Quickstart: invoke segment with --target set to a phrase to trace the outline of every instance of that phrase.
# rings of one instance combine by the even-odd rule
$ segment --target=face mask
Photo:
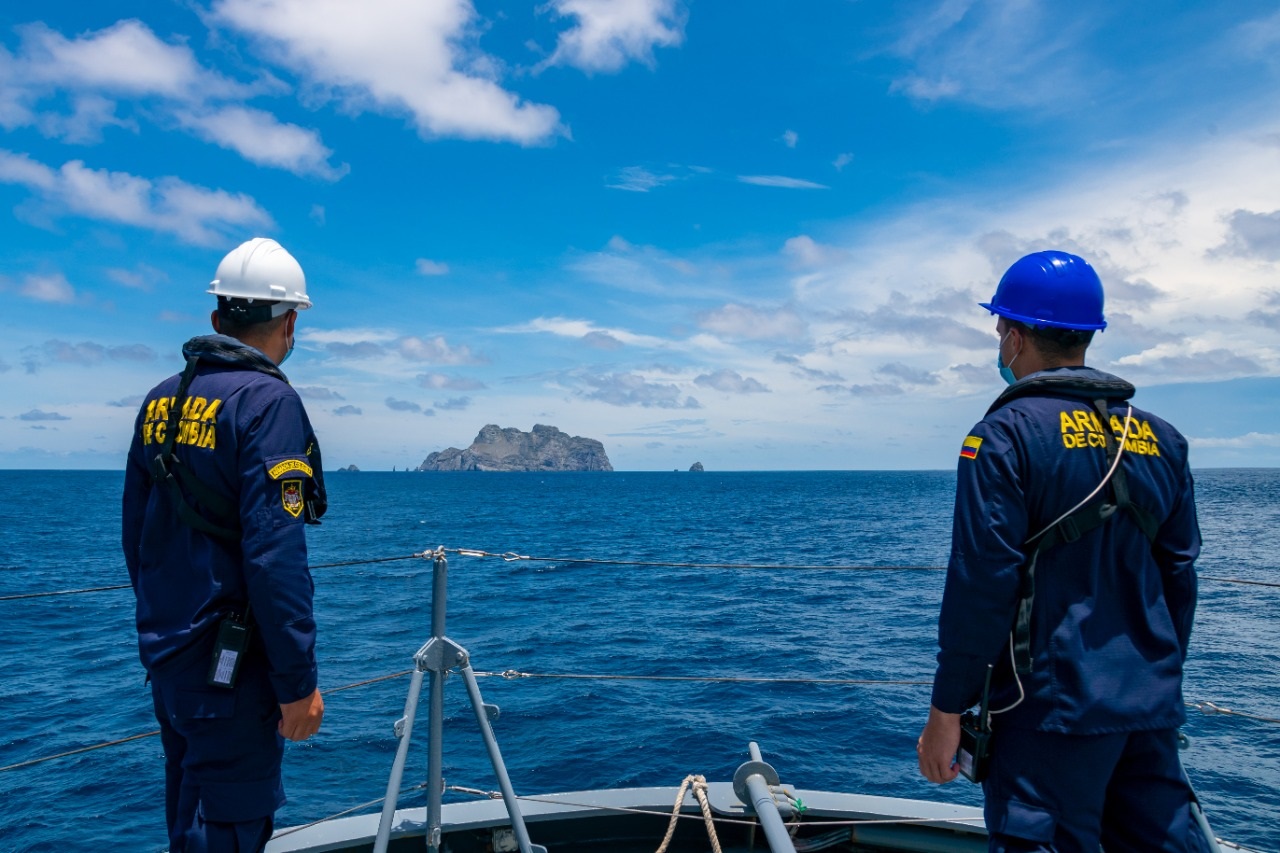
[[[1017,380],[1011,369],[1013,363],[1020,354],[1020,350],[1006,366],[1003,360],[1002,350],[1004,341],[1007,339],[1009,332],[1000,341],[998,345],[997,360],[997,364],[1001,377],[1005,380],[1007,384],[1012,384]]]
[[[295,342],[295,338],[291,336],[288,343],[288,347],[286,352],[279,363],[279,365],[283,365],[288,360],[294,349]]]

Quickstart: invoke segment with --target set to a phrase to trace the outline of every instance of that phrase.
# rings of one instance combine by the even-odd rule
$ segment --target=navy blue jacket
[[[123,498],[122,545],[137,600],[136,617],[141,661],[150,674],[164,673],[165,664],[193,657],[208,662],[219,622],[230,613],[242,614],[249,601],[259,642],[249,652],[265,650],[278,703],[287,703],[309,696],[317,686],[313,592],[304,533],[304,498],[323,490],[316,439],[299,396],[264,354],[233,339],[217,335],[193,339],[184,346],[184,355],[198,354],[201,358],[186,396],[173,453],[198,480],[238,507],[239,542],[203,534],[182,522],[168,488],[151,483],[149,465],[160,450],[180,376],[169,377],[149,393],[138,415],[128,457]]]
[[[1031,623],[1032,673],[1020,677],[1024,701],[995,720],[995,724],[1081,735],[1177,727],[1185,720],[1181,681],[1196,599],[1194,564],[1201,542],[1185,439],[1165,421],[1135,408],[1121,464],[1134,503],[1150,511],[1159,527],[1153,544],[1127,512],[1117,512],[1107,523],[1075,540],[1043,551],[1038,559]],[[941,711],[957,714],[978,702],[987,665],[995,664],[991,708],[997,711],[1018,701],[1019,689],[1011,663],[1010,636],[1029,539],[1079,502],[1101,482],[1108,470],[1102,428],[1120,437],[1133,386],[1099,371],[1081,367],[1041,371],[1013,385],[965,440],[959,460],[952,546],[939,624],[939,656],[931,703]],[[1049,376],[1054,383],[1077,378],[1108,382],[1128,388],[1109,399],[1110,424],[1101,424],[1090,402],[1095,396],[1054,389],[1002,401],[1022,385]]]

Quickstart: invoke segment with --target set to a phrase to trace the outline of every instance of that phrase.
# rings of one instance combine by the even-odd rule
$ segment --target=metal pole
[[[386,853],[406,761],[423,678],[422,672],[418,670],[412,674],[403,717],[396,725],[396,732],[400,740],[388,783],[386,795],[374,847],[374,853]]]
[[[762,760],[758,745],[754,742],[749,742],[750,760],[739,767],[735,773],[733,784],[735,794],[742,802],[751,806],[757,815],[772,853],[796,853],[794,844],[780,815],[769,786],[778,785],[780,781],[777,773],[772,766]]]
[[[751,799],[751,803],[760,821],[772,853],[795,853],[794,844],[779,813],[764,777],[758,774],[751,774],[745,780]]]
[[[471,702],[504,800],[521,853],[545,852],[545,848],[532,846],[520,809],[519,803],[512,786],[487,716],[486,706],[482,699],[474,672],[468,662],[461,669]]]
[[[437,665],[431,672],[429,705],[428,762],[427,848],[430,853],[439,853],[441,841],[443,779],[443,733],[445,668]],[[437,644],[445,643],[447,604],[447,561],[442,549],[437,551],[433,571],[432,616],[432,641]]]

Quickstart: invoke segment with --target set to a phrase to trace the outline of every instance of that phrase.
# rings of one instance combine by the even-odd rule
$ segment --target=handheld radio
[[[986,778],[989,767],[991,751],[991,732],[989,720],[989,692],[993,667],[988,665],[979,711],[976,716],[970,711],[966,711],[961,718],[961,732],[959,746],[956,757],[956,766],[961,775],[975,783],[980,783]]]

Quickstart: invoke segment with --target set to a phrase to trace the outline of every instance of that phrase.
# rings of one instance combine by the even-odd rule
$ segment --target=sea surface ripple
[[[441,546],[562,559],[508,562],[449,554],[449,633],[481,672],[710,676],[927,681],[931,677],[943,572],[688,568],[574,563],[566,559],[786,565],[943,566],[949,546],[953,472],[430,474],[331,473],[331,514],[309,534],[312,564],[407,555]],[[928,707],[928,686],[480,678],[484,700],[502,708],[495,730],[516,791],[529,793],[617,786],[677,785],[689,772],[727,781],[755,739],[788,785],[980,804],[980,790],[963,782],[933,787],[916,773],[914,744]],[[132,594],[127,590],[0,602],[0,766],[155,729],[135,644]],[[1187,699],[1280,719],[1280,590],[1206,579],[1280,580],[1280,470],[1201,470],[1196,476],[1204,545],[1199,607],[1185,683]],[[0,850],[164,850],[161,746],[153,737],[0,774]],[[119,472],[0,472],[0,595],[127,583],[119,546]],[[430,633],[432,563],[416,559],[320,569],[315,574],[322,687],[331,688],[406,669]],[[285,769],[289,802],[276,818],[278,827],[315,820],[383,795],[396,744],[391,726],[402,713],[409,680],[401,678],[329,695],[323,731],[309,743],[288,745]],[[1218,835],[1263,850],[1280,850],[1280,724],[1189,710],[1186,766]],[[460,679],[446,684],[445,774],[449,784],[497,788]],[[425,719],[420,717],[406,782],[425,776]]]

